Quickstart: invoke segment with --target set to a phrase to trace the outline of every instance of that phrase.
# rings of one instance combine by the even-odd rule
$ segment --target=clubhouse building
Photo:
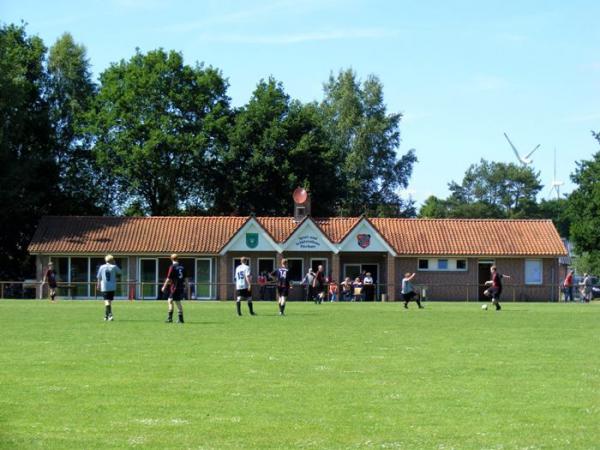
[[[505,301],[557,300],[562,273],[559,259],[566,255],[566,249],[551,221],[545,220],[415,219],[352,217],[313,218],[297,207],[294,217],[200,217],[106,217],[48,216],[42,218],[28,250],[36,258],[38,280],[42,278],[49,261],[53,262],[59,281],[68,291],[59,289],[59,295],[80,298],[94,297],[96,271],[106,254],[113,254],[124,273],[117,294],[120,298],[155,299],[160,298],[159,285],[166,275],[170,254],[178,253],[192,283],[192,299],[226,300],[234,298],[233,271],[242,256],[249,257],[254,281],[260,273],[273,271],[284,257],[288,260],[292,282],[299,284],[308,270],[322,264],[329,277],[339,283],[346,277],[354,278],[364,272],[371,272],[376,286],[374,299],[394,301],[400,297],[401,282],[404,272],[416,272],[415,283],[430,300],[483,300],[483,283],[490,278],[489,266],[496,264],[500,272],[512,276],[505,283],[503,297]],[[290,295],[291,300],[302,299],[303,289],[295,288]]]

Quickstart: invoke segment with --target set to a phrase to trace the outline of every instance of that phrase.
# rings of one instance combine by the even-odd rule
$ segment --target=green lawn
[[[99,301],[0,301],[0,448],[88,449],[97,448],[338,448],[475,449],[600,448],[600,304],[531,304],[505,303],[502,312],[482,311],[477,303],[428,303],[424,310],[402,308],[402,303],[368,304],[288,304],[286,317],[277,316],[275,303],[254,303],[258,316],[236,317],[234,303],[185,303],[187,324],[165,324],[165,302],[114,302],[115,322],[103,322],[103,304]]]

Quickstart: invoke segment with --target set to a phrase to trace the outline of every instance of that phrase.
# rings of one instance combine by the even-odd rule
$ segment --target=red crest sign
[[[359,234],[355,237],[357,237],[357,241],[358,245],[362,248],[367,248],[370,244],[371,235],[369,234]]]

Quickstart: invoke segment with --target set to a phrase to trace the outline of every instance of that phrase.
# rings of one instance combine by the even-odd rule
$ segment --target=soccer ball
[[[488,305],[487,304],[483,304],[481,307],[482,310],[486,310],[488,309]]]

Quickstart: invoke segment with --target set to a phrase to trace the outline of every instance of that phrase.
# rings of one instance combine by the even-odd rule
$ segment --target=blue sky
[[[591,0],[553,1],[404,1],[352,0],[173,1],[147,0],[63,1],[0,0],[0,21],[5,23],[26,21],[28,34],[38,34],[49,47],[65,30],[86,47],[96,76],[113,62],[131,57],[137,46],[144,52],[160,47],[182,51],[187,63],[201,62],[220,68],[231,84],[229,91],[234,106],[246,103],[258,80],[271,75],[282,82],[288,94],[303,101],[321,100],[323,83],[331,73],[351,66],[361,78],[374,73],[383,83],[388,111],[403,112],[401,153],[414,147],[418,160],[406,194],[421,202],[430,194],[446,198],[448,182],[461,180],[468,166],[482,159],[514,163],[516,159],[502,134],[505,130],[523,154],[540,144],[533,164],[545,186],[542,196],[547,197],[553,174],[553,152],[558,151],[557,179],[564,181],[563,193],[574,189],[568,178],[575,168],[575,161],[589,159],[599,149],[589,130],[600,130],[600,28],[597,24],[600,2]]]

